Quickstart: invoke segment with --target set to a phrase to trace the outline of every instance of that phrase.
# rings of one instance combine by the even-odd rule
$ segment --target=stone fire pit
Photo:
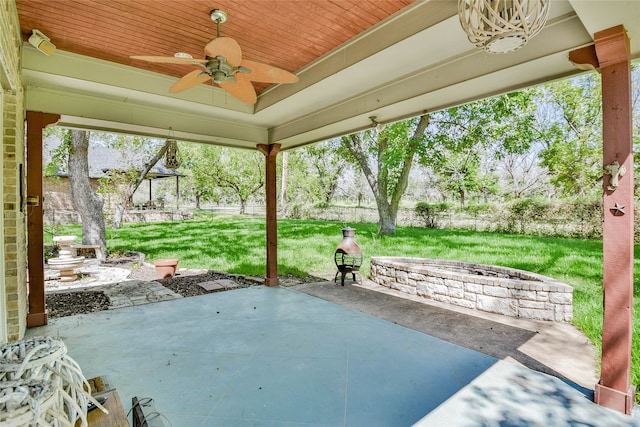
[[[371,280],[379,285],[436,301],[481,311],[516,317],[538,320],[568,322],[572,321],[572,287],[548,277],[521,270],[503,267],[463,262],[420,258],[392,257],[371,257]]]

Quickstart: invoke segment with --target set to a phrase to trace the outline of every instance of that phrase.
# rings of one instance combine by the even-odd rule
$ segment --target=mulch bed
[[[103,292],[97,291],[75,291],[71,292],[59,292],[46,294],[46,304],[48,316],[52,318],[68,316],[78,314],[83,314],[107,310],[109,306],[109,299]]]
[[[156,280],[165,287],[182,296],[187,297],[201,295],[213,292],[219,292],[226,289],[212,291],[208,291],[197,284],[201,283],[223,279],[231,280],[235,282],[239,288],[243,288],[261,284],[260,281],[247,279],[242,276],[232,275],[213,271],[209,271],[203,274],[189,275],[177,275],[166,279]]]

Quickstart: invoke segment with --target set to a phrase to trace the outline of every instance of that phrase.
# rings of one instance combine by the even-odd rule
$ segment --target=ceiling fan
[[[133,59],[159,63],[192,64],[201,67],[192,71],[181,78],[169,90],[170,94],[186,90],[211,79],[219,86],[231,95],[244,102],[255,105],[257,97],[252,81],[267,83],[293,83],[298,81],[298,77],[288,71],[263,63],[243,59],[241,48],[235,40],[227,37],[220,37],[220,24],[227,20],[227,14],[221,10],[215,9],[210,12],[211,19],[217,23],[217,36],[204,47],[205,59],[196,59],[186,53],[177,53],[172,57],[148,56],[130,56]]]

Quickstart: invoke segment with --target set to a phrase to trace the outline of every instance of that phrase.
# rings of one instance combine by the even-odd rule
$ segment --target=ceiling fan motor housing
[[[233,75],[238,71],[233,69],[235,68],[229,64],[224,57],[219,56],[215,58],[208,58],[209,60],[206,65],[207,72],[212,78],[215,83],[223,83],[231,79],[235,80]]]

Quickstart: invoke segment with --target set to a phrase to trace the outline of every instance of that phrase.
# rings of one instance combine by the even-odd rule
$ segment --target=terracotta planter
[[[159,278],[161,279],[174,276],[176,271],[179,260],[177,259],[161,259],[153,261]]]

